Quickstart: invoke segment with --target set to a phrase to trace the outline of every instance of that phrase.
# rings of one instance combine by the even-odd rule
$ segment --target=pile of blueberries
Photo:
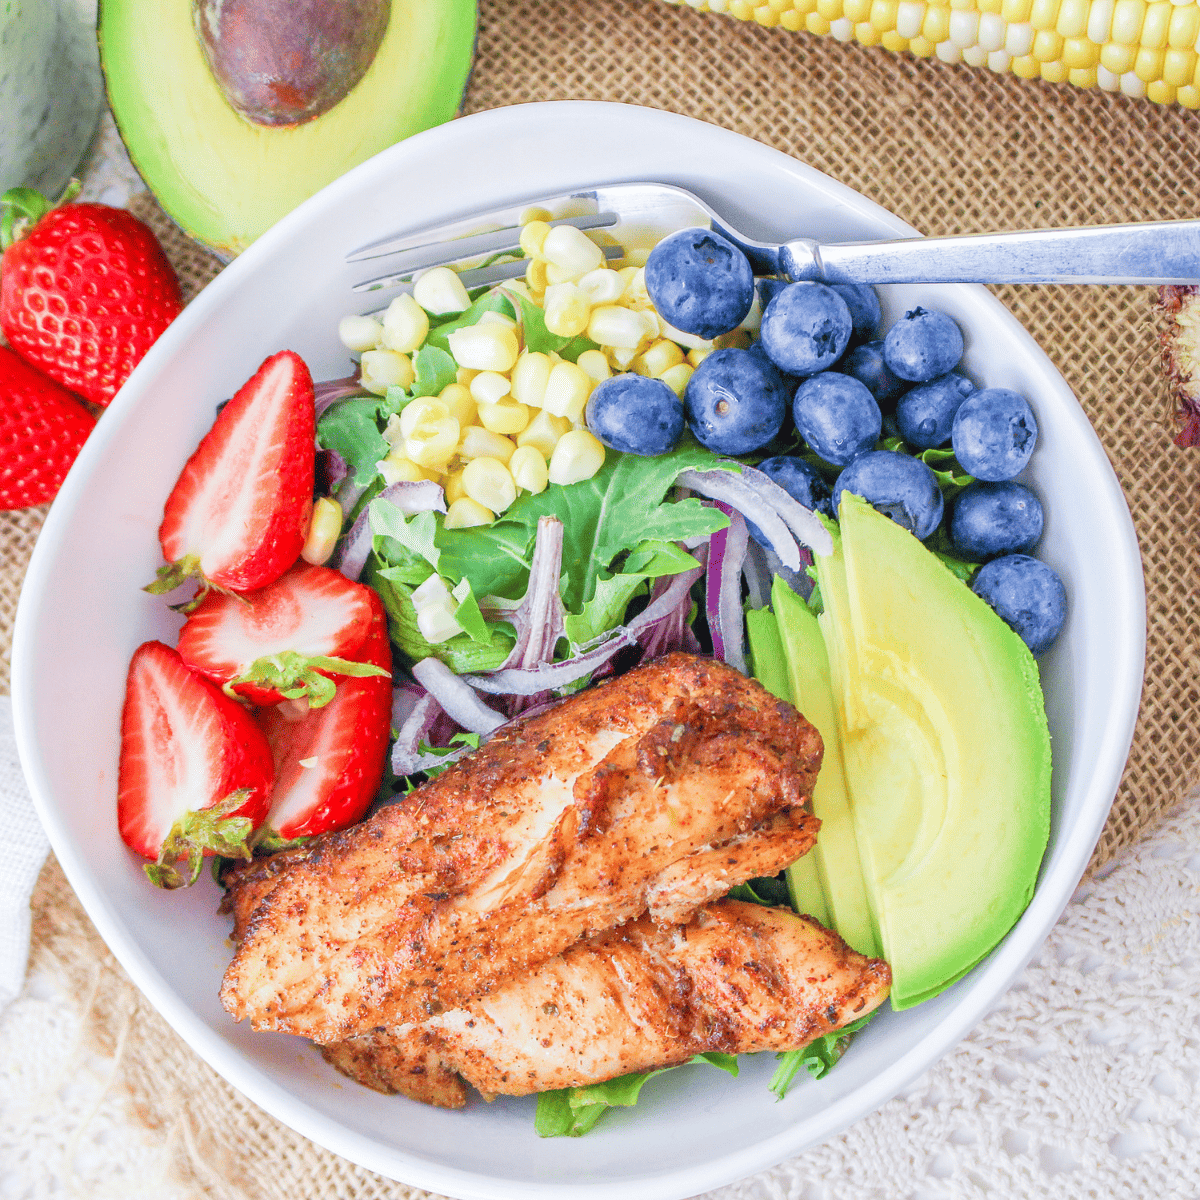
[[[956,370],[965,347],[955,320],[942,312],[915,307],[877,340],[881,309],[873,288],[755,278],[747,257],[723,236],[707,229],[688,229],[669,235],[654,248],[645,267],[646,290],[662,318],[682,332],[710,340],[741,326],[757,299],[762,310],[759,338],[747,349],[725,348],[707,355],[689,379],[682,401],[663,381],[634,374],[616,375],[594,389],[585,414],[589,428],[605,445],[631,454],[658,455],[675,447],[687,425],[700,443],[719,455],[742,456],[771,450],[791,412],[796,433],[812,455],[772,454],[757,465],[803,505],[833,515],[845,490],[861,496],[923,541],[942,528],[946,505],[936,474],[916,453],[948,446],[972,481],[955,497],[946,530],[952,555],[980,566],[971,586],[1023,639],[1035,655],[1045,652],[1060,632],[1066,614],[1066,589],[1052,569],[1029,555],[1043,532],[1043,508],[1031,489],[1013,481],[1030,460],[1039,431],[1025,397],[1007,388],[979,388]],[[916,454],[877,447],[886,435]]]

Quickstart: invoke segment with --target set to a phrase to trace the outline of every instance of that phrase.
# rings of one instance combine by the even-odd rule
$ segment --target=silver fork
[[[774,275],[796,281],[873,284],[927,282],[1179,284],[1200,281],[1200,220],[1181,220],[955,236],[827,243],[801,237],[781,244],[759,242],[732,228],[700,198],[680,187],[651,183],[626,183],[600,186],[558,196],[540,198],[401,237],[384,238],[346,255],[348,263],[390,257],[389,273],[355,285],[355,293],[390,288],[410,289],[414,278],[434,266],[463,266],[462,279],[468,289],[524,275],[528,262],[518,257],[474,267],[471,262],[487,256],[519,255],[520,215],[531,206],[574,213],[549,222],[605,232],[616,245],[604,246],[607,259],[620,257],[625,246],[651,244],[666,233],[689,227],[710,227],[743,249],[758,275]]]

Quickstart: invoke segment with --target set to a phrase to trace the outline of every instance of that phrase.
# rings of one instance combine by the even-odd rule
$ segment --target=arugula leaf
[[[491,633],[481,612],[476,598],[473,594],[469,579],[463,579],[452,591],[452,595],[459,602],[454,614],[458,622],[474,642],[486,644],[490,641]]]
[[[440,529],[435,543],[442,552],[438,571],[455,582],[469,577],[476,596],[493,594],[516,600],[524,593],[538,518],[544,515],[558,517],[564,525],[563,561],[568,566],[562,601],[571,612],[578,613],[595,594],[598,580],[621,552],[638,547],[645,540],[678,541],[709,534],[728,525],[728,519],[720,510],[703,506],[694,497],[673,504],[662,501],[679,474],[686,469],[708,470],[725,466],[721,459],[693,443],[655,458],[611,452],[595,476],[579,483],[521,496],[493,525],[457,530]]]
[[[381,402],[380,397],[352,397],[331,406],[317,424],[317,441],[321,448],[335,451],[341,455],[352,472],[355,484],[360,487],[366,487],[378,473],[377,462],[387,456],[391,448],[383,438],[378,425]]]
[[[579,1137],[590,1131],[610,1107],[628,1107],[636,1104],[643,1086],[650,1079],[676,1068],[664,1068],[655,1071],[631,1074],[590,1086],[543,1092],[539,1094],[535,1119],[535,1130],[540,1137],[567,1136]],[[736,1056],[711,1052],[694,1056],[687,1065],[698,1063],[708,1063],[736,1077],[739,1069]]]
[[[785,1097],[796,1076],[803,1067],[815,1079],[820,1079],[836,1064],[852,1040],[852,1035],[864,1027],[873,1016],[873,1012],[865,1017],[837,1031],[820,1037],[802,1049],[781,1052],[776,1055],[779,1064],[769,1084],[770,1090],[781,1100]]]
[[[639,573],[647,577],[657,577],[682,573],[699,566],[698,560],[674,543],[657,539],[649,539],[642,542],[631,551],[623,566],[623,572],[632,574]]]
[[[559,348],[558,352],[561,358],[572,363],[577,363],[580,355],[589,350],[595,350],[600,348],[598,344],[585,336],[581,334],[569,340],[566,344]]]
[[[565,631],[573,647],[579,647],[618,625],[623,624],[625,612],[630,600],[645,588],[646,574],[621,573],[606,579],[598,580],[593,598],[584,604],[580,615],[567,613],[564,619]]]
[[[465,311],[449,320],[432,327],[426,338],[425,347],[434,347],[449,353],[448,335],[456,330],[476,324],[485,311],[496,311],[515,320],[516,312],[509,298],[501,292],[490,290],[472,303]]]
[[[478,749],[480,742],[480,734],[475,732],[464,732],[460,731],[452,736],[448,745],[444,747],[434,747],[423,741],[419,743],[418,752],[423,755],[430,755],[440,757],[447,757],[461,746],[468,746],[472,749]],[[424,773],[429,780],[437,777],[451,764],[447,763],[443,766],[426,767]]]
[[[447,386],[456,381],[458,365],[448,352],[436,346],[426,344],[417,351],[413,359],[413,364],[416,375],[412,388],[412,398],[436,396]]]

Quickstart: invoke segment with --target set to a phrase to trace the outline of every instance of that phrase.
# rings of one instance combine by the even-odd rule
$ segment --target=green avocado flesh
[[[230,106],[210,71],[193,25],[190,0],[101,0],[98,34],[110,105],[132,161],[165,210],[190,235],[225,255],[237,254],[291,209],[352,167],[407,136],[449,120],[457,113],[472,63],[475,31],[475,0],[392,0],[387,28],[376,55],[360,81],[331,109],[301,124],[268,126],[250,123]]]
[[[892,1004],[900,1010],[935,995],[979,962],[1016,922],[1030,900],[1048,838],[1051,764],[1049,737],[1036,663],[1021,639],[913,536],[855,495],[844,493],[833,555],[816,559],[824,610],[819,623],[829,658],[841,748],[867,898],[883,952],[893,971]]]

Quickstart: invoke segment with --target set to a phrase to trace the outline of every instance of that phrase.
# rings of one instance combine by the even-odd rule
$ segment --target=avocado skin
[[[892,1005],[901,1010],[938,994],[984,958],[1016,922],[1032,896],[1049,833],[1051,768],[1049,735],[1036,663],[1020,638],[912,536],[857,497],[846,494],[834,554],[816,561],[826,610],[820,621],[830,652],[846,768],[869,899],[893,974]]]
[[[226,258],[236,255],[291,209],[354,166],[403,138],[451,119],[459,109],[474,55],[476,0],[391,0],[387,29],[374,59],[363,77],[335,106],[297,125],[268,126],[251,123],[230,106],[209,68],[193,26],[191,0],[100,0],[98,37],[110,105],[130,158],[167,213],[190,235]]]

